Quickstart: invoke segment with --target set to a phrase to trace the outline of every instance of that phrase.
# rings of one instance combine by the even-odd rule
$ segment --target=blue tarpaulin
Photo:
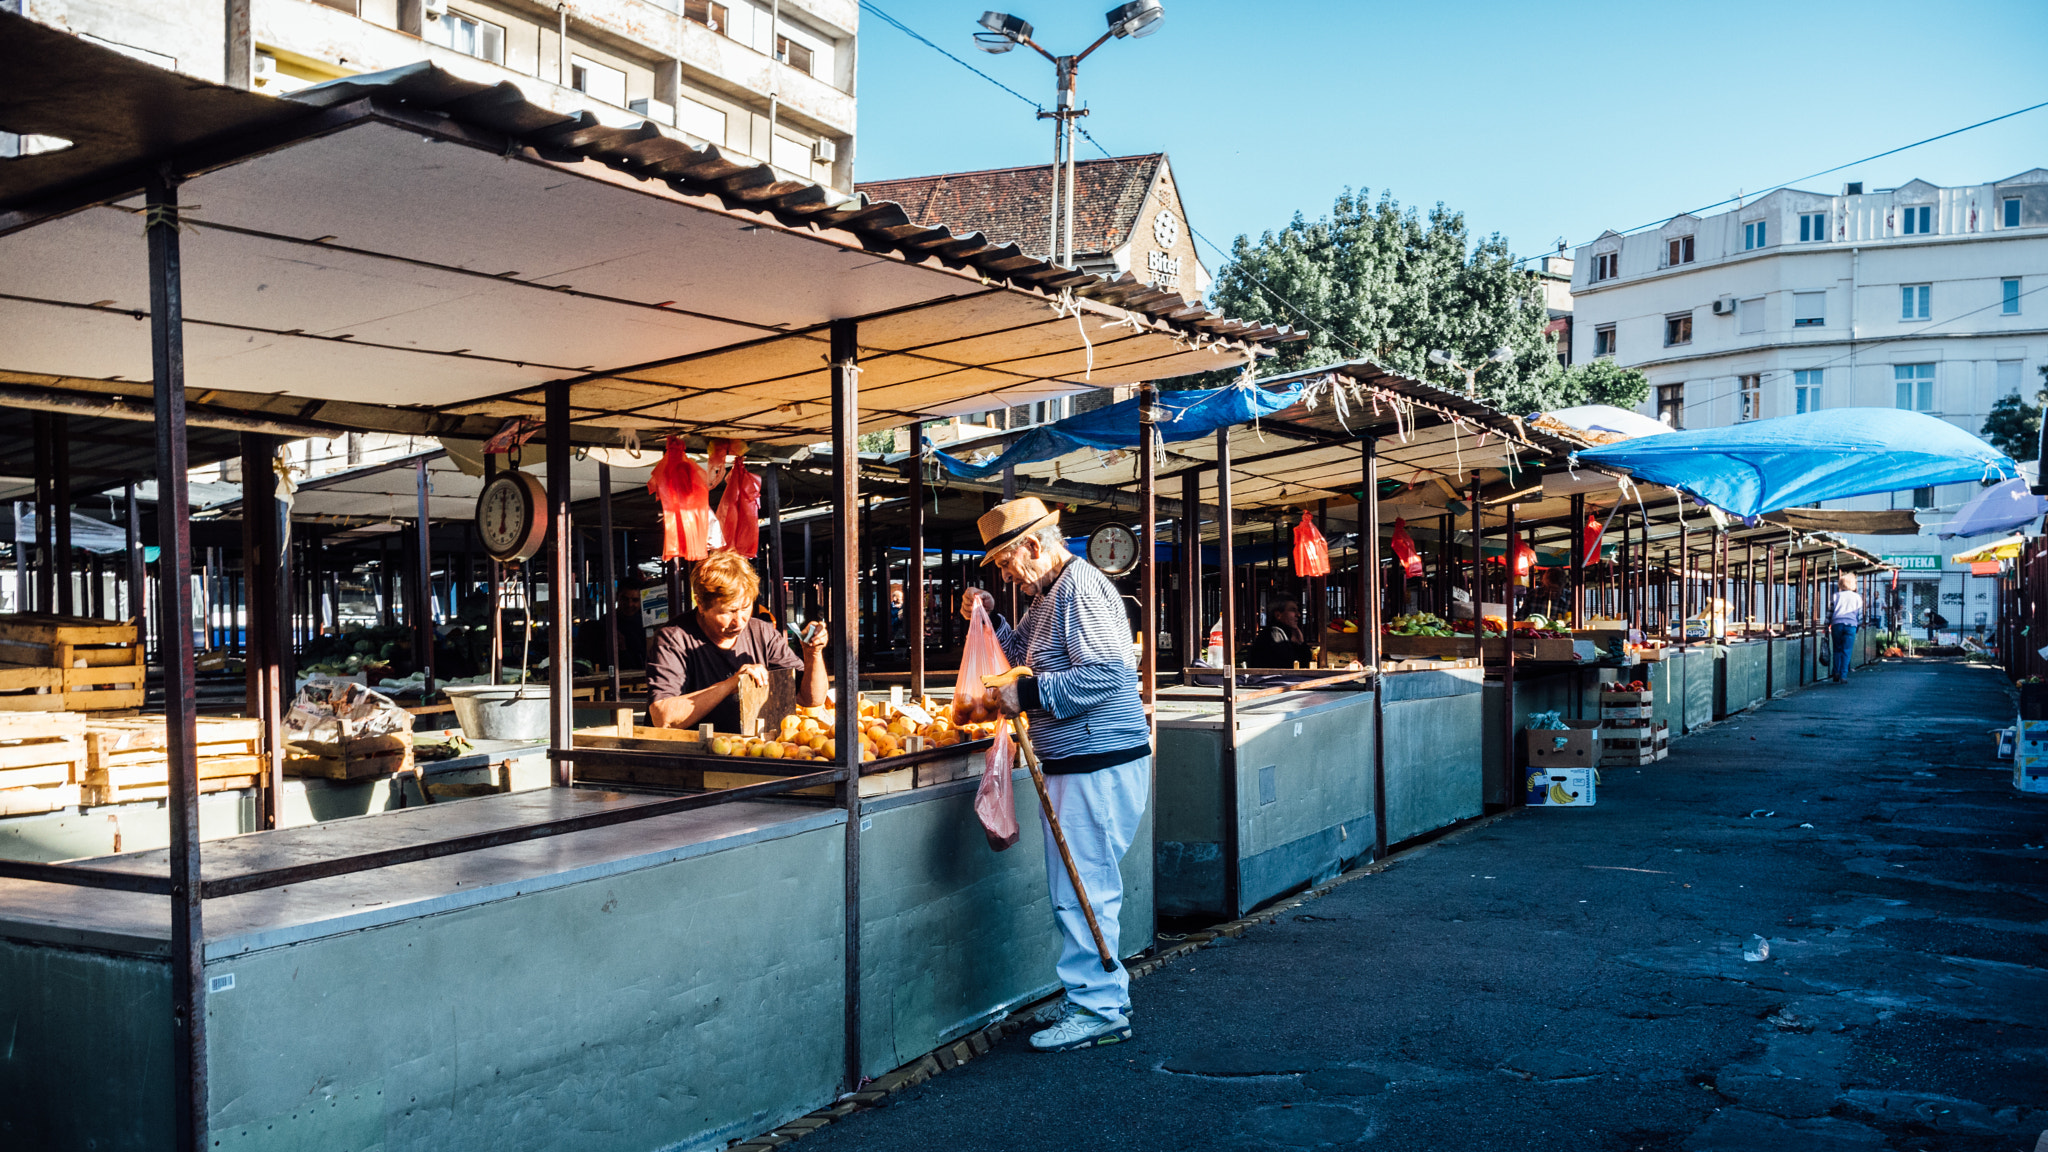
[[[2048,512],[2048,497],[2032,495],[2025,480],[2015,479],[1983,489],[1974,497],[1949,521],[1936,530],[1935,535],[1943,539],[2005,533],[2028,526]]]
[[[1747,517],[1814,502],[1949,483],[2017,478],[2019,465],[1991,445],[1948,422],[1914,411],[1874,408],[1845,408],[1640,438],[1577,452],[1580,463],[1627,468],[1635,480],[1678,489],[1737,516]]]
[[[1054,459],[1086,447],[1105,451],[1138,447],[1138,398],[1133,398],[1028,431],[995,460],[977,466],[940,450],[932,453],[951,474],[968,479],[986,479],[1001,475],[1006,468]],[[1223,427],[1249,422],[1285,409],[1298,399],[1304,384],[1296,382],[1272,392],[1247,384],[1208,390],[1162,391],[1155,397],[1156,416],[1163,443],[1172,443],[1201,438]]]

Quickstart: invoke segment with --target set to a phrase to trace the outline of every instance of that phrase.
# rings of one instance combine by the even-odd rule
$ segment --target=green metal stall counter
[[[1228,758],[1220,689],[1213,699],[1158,701],[1156,876],[1158,913],[1161,917],[1234,919],[1274,896],[1335,875],[1353,860],[1370,854],[1373,843],[1372,746],[1374,717],[1371,692],[1310,690],[1253,700],[1239,706],[1236,740],[1236,859],[1227,859]],[[1238,900],[1232,908],[1226,888],[1226,869],[1237,870]],[[1388,750],[1390,806],[1395,755],[1390,721]]]
[[[1489,763],[1484,757],[1486,742],[1483,671],[1480,667],[1391,673],[1382,677],[1381,689],[1384,693],[1387,838],[1389,845],[1480,815],[1484,806],[1483,790]]]
[[[722,1147],[830,1102],[842,1077],[844,811],[757,800],[207,901],[206,975],[211,1128],[220,1149],[410,1152],[544,1148],[560,1152]],[[0,880],[0,1017],[9,1021],[12,1058],[0,1062],[0,1117],[14,1147],[155,1151],[172,1143],[167,901],[160,897]],[[239,837],[208,846],[208,873],[226,875],[661,799],[550,788]],[[98,866],[162,872],[162,852],[105,858]]]

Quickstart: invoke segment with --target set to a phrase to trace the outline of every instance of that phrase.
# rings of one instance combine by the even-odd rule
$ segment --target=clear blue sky
[[[1675,5],[1632,3],[1384,3],[1379,0],[1165,0],[1167,22],[1155,36],[1106,44],[1082,66],[1080,96],[1093,112],[1083,123],[1112,153],[1169,152],[1194,226],[1218,244],[1283,226],[1296,212],[1319,217],[1345,186],[1390,192],[1405,205],[1444,204],[1464,212],[1474,233],[1502,232],[1518,255],[1543,253],[1561,236],[1575,244],[1856,159],[2048,99],[2048,1],[1984,0],[1968,5],[1823,0]],[[1049,161],[1051,128],[1022,103],[865,11],[861,23],[857,178],[874,179]],[[1845,179],[1891,187],[1917,176],[1944,185],[1985,182],[2048,163],[2047,108],[1808,183],[1814,191],[1837,191]],[[1052,65],[1025,48],[994,57],[971,47],[979,0],[875,0],[884,11],[1032,99],[1051,105]],[[1076,52],[1102,31],[1109,0],[1010,0],[1049,51]]]

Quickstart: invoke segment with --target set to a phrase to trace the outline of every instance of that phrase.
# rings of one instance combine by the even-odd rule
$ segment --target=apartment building
[[[1645,372],[1652,387],[1643,411],[1679,428],[1699,428],[1838,407],[1898,407],[1928,413],[1977,434],[1998,396],[2035,394],[2048,353],[2048,171],[2038,168],[1990,183],[1946,188],[1919,179],[1893,189],[1846,184],[1839,196],[1785,188],[1717,214],[1677,216],[1657,229],[1625,236],[1611,231],[1576,250],[1572,277],[1574,361],[1607,355]],[[1899,561],[1905,607],[1917,625],[1932,609],[1966,634],[1989,628],[1998,609],[1988,579],[1973,579],[1948,557],[1972,544],[1924,535],[1856,538],[1854,543]],[[1957,484],[1837,502],[1833,508],[1916,508],[1924,528],[1969,499],[1976,486]]]
[[[178,72],[220,83],[278,94],[332,79],[427,61],[468,78],[490,83],[512,81],[532,103],[566,112],[586,109],[604,122],[627,126],[649,119],[742,158],[769,163],[792,178],[852,192],[858,0],[427,0],[0,0],[0,6]]]

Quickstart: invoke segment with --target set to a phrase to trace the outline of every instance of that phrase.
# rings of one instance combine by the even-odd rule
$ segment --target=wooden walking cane
[[[1117,965],[1103,936],[1076,862],[1066,841],[1051,799],[1042,769],[1028,735],[1028,721],[1021,714],[1010,719],[1010,727],[1015,733],[1034,783],[1041,806],[1092,935],[1104,972],[1114,972]],[[984,678],[988,687],[999,687],[1031,673],[1028,667],[1018,666],[1002,676]]]

